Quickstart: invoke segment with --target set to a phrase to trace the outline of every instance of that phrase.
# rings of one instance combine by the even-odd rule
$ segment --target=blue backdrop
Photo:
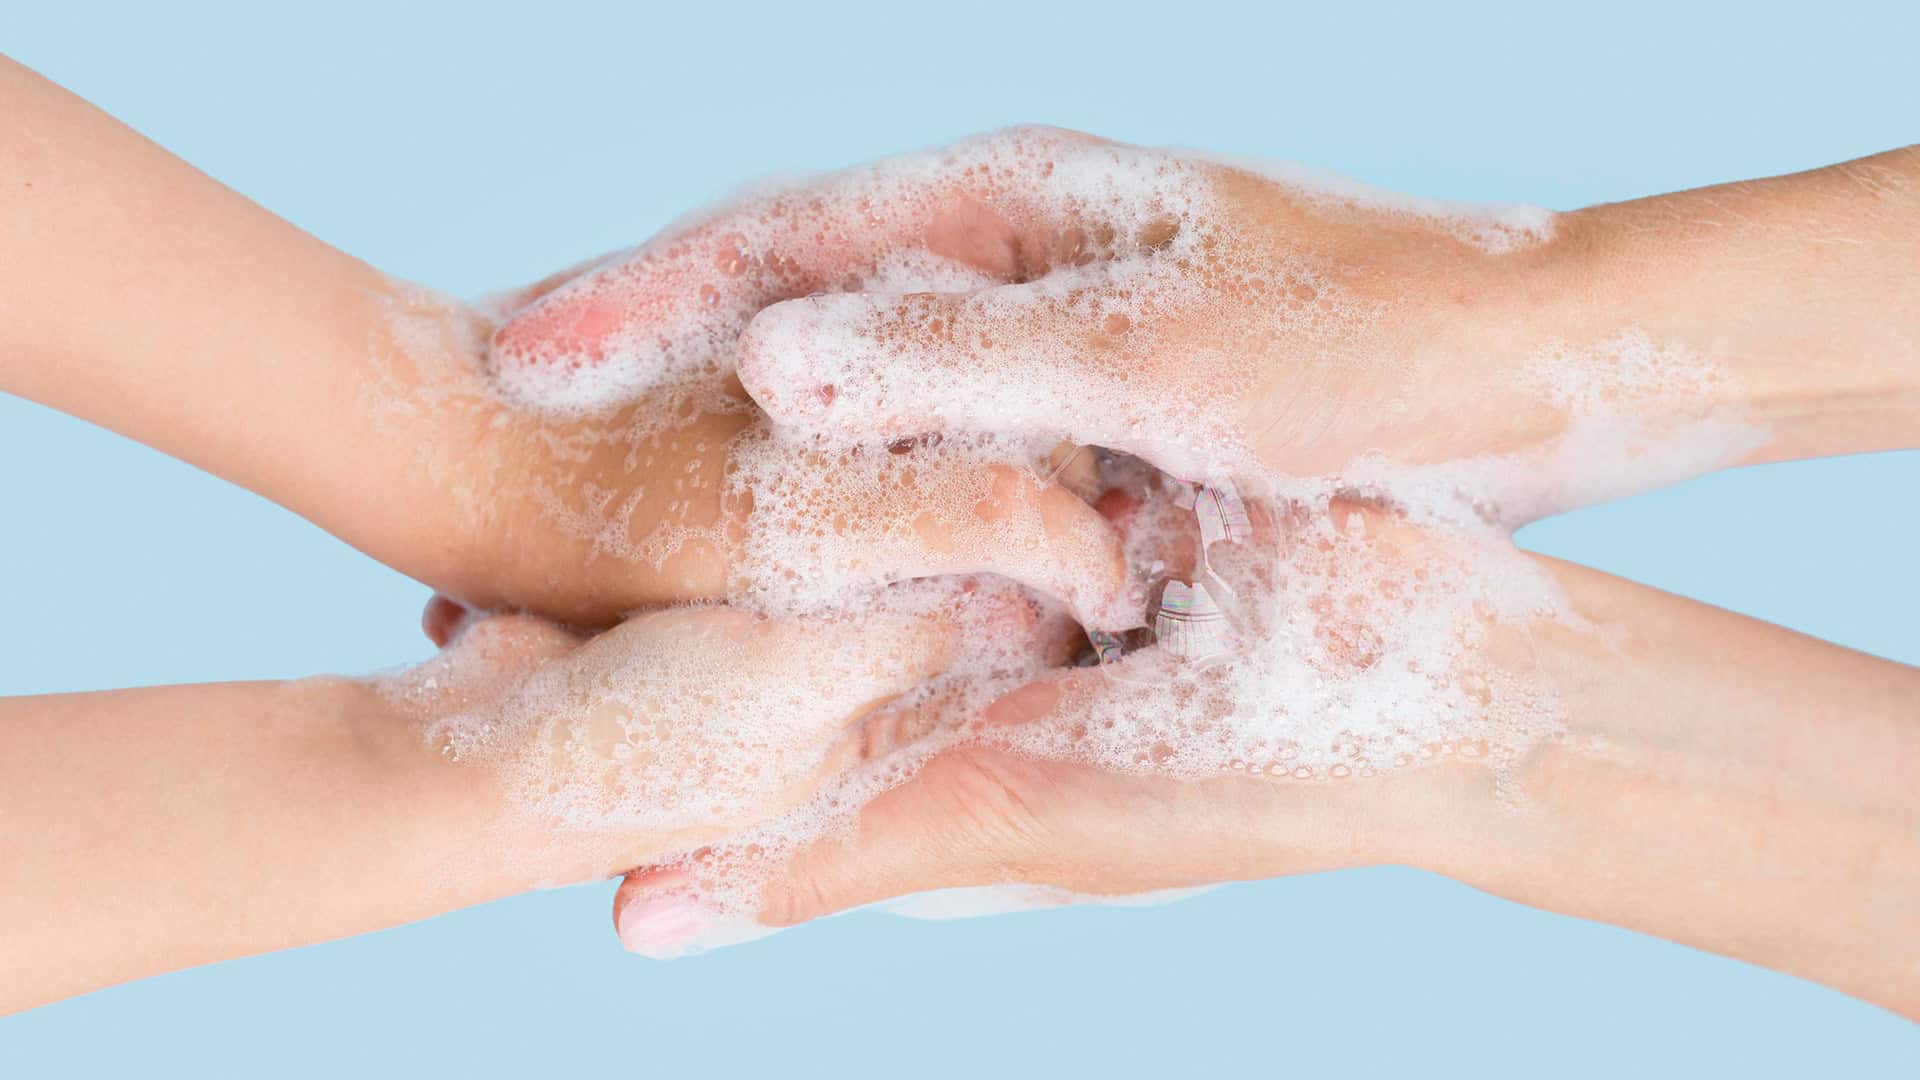
[[[1013,122],[1041,120],[1134,141],[1299,159],[1415,193],[1569,206],[1818,165],[1920,139],[1920,7],[1820,3],[1794,15],[1671,4],[1439,5],[1422,14],[1377,4],[885,4],[478,5],[326,4],[29,4],[0,3],[0,46],[297,224],[392,272],[460,293],[511,285],[650,233],[681,211],[770,169],[832,167]],[[1524,909],[1414,871],[1379,869],[1239,886],[1158,910],[1079,909],[930,925],[867,912],[806,927],[754,946],[661,966],[620,953],[608,923],[609,885],[534,895],[371,936],[149,980],[0,1021],[0,1075],[915,1075],[1275,1075],[1911,1077],[1920,1073],[1920,1029],[1814,985],[1629,933]],[[9,398],[0,404],[0,694],[374,669],[425,655],[415,618],[428,593],[265,502],[117,437]],[[1919,662],[1920,452],[1747,469],[1533,526],[1530,546],[1907,662]]]

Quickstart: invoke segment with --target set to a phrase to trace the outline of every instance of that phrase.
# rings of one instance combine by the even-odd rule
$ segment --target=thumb
[[[938,889],[1039,880],[1053,865],[1055,798],[1048,763],[984,746],[965,746],[936,755],[906,782],[881,794],[862,810],[854,833],[820,840],[788,856],[728,856],[723,870],[711,851],[689,865],[635,870],[624,879],[614,901],[615,926],[627,950],[662,959],[749,940],[785,927],[895,897]],[[1050,681],[1017,690],[988,708],[987,723],[1022,723],[1050,712],[1059,693]],[[707,898],[703,870],[760,882],[756,910],[726,911]]]
[[[1019,867],[1036,862],[1044,846],[1045,824],[1028,816],[1017,797],[1023,769],[1038,771],[1042,764],[995,751],[950,751],[931,760],[914,779],[883,794],[862,811],[856,835],[819,841],[777,864],[762,859],[756,866],[729,859],[727,874],[762,879],[757,910],[729,911],[707,900],[696,871],[683,867],[638,869],[626,876],[614,900],[615,924],[625,949],[660,960],[757,938],[783,928],[869,904],[920,892],[1022,880]]]

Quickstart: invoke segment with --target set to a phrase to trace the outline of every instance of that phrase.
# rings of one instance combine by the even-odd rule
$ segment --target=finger
[[[663,960],[764,936],[782,928],[868,904],[923,891],[1004,883],[1018,876],[1018,865],[1038,861],[1044,838],[1027,832],[1019,810],[1006,801],[1017,770],[1035,765],[1004,754],[988,756],[978,751],[956,751],[933,758],[912,780],[883,794],[862,811],[855,836],[818,842],[780,862],[775,859],[732,856],[721,866],[647,868],[629,873],[614,897],[615,926],[625,949]],[[739,909],[714,903],[704,873],[761,881],[757,908]]]
[[[1118,630],[1140,625],[1142,604],[1131,593],[1125,549],[1111,524],[1067,487],[1040,479],[1031,469],[981,462],[959,447],[925,445],[890,453],[872,447],[831,451],[776,441],[738,453],[733,460],[742,494],[732,506],[739,532],[732,559],[732,588],[767,605],[807,607],[842,594],[848,582],[892,582],[936,576],[994,572],[1064,602],[1088,626]]]
[[[1392,800],[1409,815],[1432,814],[1449,790],[1381,786],[1377,780],[1330,787],[1292,783],[1270,769],[1195,779],[1115,773],[1096,766],[1020,755],[981,742],[939,754],[904,783],[881,794],[861,810],[856,831],[756,862],[733,859],[635,871],[619,890],[618,925],[629,950],[667,956],[762,935],[772,930],[897,897],[951,888],[1012,885],[1046,886],[1081,896],[1128,896],[1249,877],[1351,864],[1356,858],[1356,819]],[[1100,672],[1082,670],[1057,676],[1010,693],[989,709],[989,721],[1011,726],[1081,721],[1090,703],[1133,710],[1153,700],[1135,684],[1106,680]],[[744,882],[757,906],[713,903],[715,880],[736,894]],[[663,925],[677,932],[654,937]]]
[[[698,890],[687,870],[676,868],[628,873],[616,893],[613,907],[615,927],[623,946],[629,951],[652,959],[665,960],[754,940],[776,932],[750,913],[723,913],[693,898]]]
[[[1203,356],[1180,332],[1174,305],[1141,303],[1141,282],[1116,280],[1112,267],[1088,267],[1035,282],[964,293],[851,294],[814,297],[777,304],[758,314],[740,339],[739,377],[745,389],[780,425],[865,438],[887,438],[954,430],[982,430],[1101,446],[1138,454],[1175,473],[1202,473],[1225,454],[1236,400],[1245,383],[1234,375],[1236,362]]]
[[[630,950],[662,958],[765,934],[759,902],[715,904],[711,889],[744,880],[757,892],[758,883],[791,876],[784,859],[756,843],[701,850],[682,862],[631,871],[615,905],[616,924]],[[962,583],[957,592],[949,585],[903,588],[901,612],[919,610],[937,634],[950,634],[955,653],[991,654],[993,663],[1003,668],[1014,654],[1028,655],[1038,671],[1063,661],[1085,641],[1076,627],[1042,611],[1016,589],[984,580]],[[951,732],[959,723],[982,715],[974,690],[963,681],[919,686],[909,698],[884,700],[860,714],[814,775],[815,784],[829,776],[849,775],[861,765],[901,761],[900,754],[937,732]],[[1006,722],[1023,698],[990,704],[980,722]],[[936,777],[950,767],[936,763]]]
[[[968,287],[1040,276],[1053,266],[1096,257],[1113,227],[1083,224],[1087,200],[1073,197],[1062,160],[1110,147],[1088,137],[1051,129],[1027,127],[857,169],[797,189],[752,197],[627,254],[611,257],[562,285],[541,284],[525,294],[531,302],[498,330],[491,347],[492,366],[505,385],[539,395],[635,394],[661,382],[731,371],[732,343],[755,312],[781,299],[870,287],[879,279],[920,282],[918,287]]]
[[[995,465],[987,470],[985,496],[944,507],[920,507],[912,520],[920,544],[910,550],[899,572],[916,577],[993,572],[1065,602],[1083,625],[1104,630],[1125,630],[1142,624],[1141,598],[1133,595],[1126,556],[1119,533],[1092,506],[1063,486],[1038,481],[1026,471]]]
[[[435,593],[430,599],[422,613],[422,630],[436,647],[443,648],[457,638],[471,620],[478,617],[478,613],[444,594]]]
[[[1050,451],[1046,460],[1046,474],[1049,481],[1060,484],[1089,504],[1095,503],[1104,493],[1098,455],[1093,448],[1062,441]]]
[[[957,649],[946,673],[954,677],[924,682],[905,696],[876,703],[851,725],[824,773],[844,773],[865,764],[898,760],[898,755],[936,732],[950,732],[981,715],[992,699],[980,696],[994,685],[1058,670],[1085,650],[1086,636],[1078,623],[1034,599],[1028,591],[988,576],[910,584],[895,591],[918,592],[928,599],[908,602],[928,605],[930,616],[953,631]]]

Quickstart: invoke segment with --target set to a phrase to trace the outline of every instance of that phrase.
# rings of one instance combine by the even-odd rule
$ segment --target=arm
[[[769,875],[759,919],[778,927],[917,891],[1010,883],[1051,885],[1090,895],[1118,895],[1387,862],[1420,866],[1531,905],[1642,931],[1821,982],[1911,1016],[1920,1016],[1920,818],[1907,781],[1920,766],[1920,672],[1583,568],[1547,561],[1581,615],[1603,628],[1597,636],[1550,625],[1531,627],[1523,651],[1553,679],[1567,734],[1537,747],[1509,775],[1520,797],[1500,794],[1488,765],[1454,760],[1358,780],[1306,782],[1229,776],[1190,782],[1113,773],[976,746],[948,752],[864,809],[856,838],[822,842]],[[999,723],[1044,723],[1075,693],[1127,693],[1097,673],[1081,672],[1006,698],[988,714]],[[630,876],[616,902],[616,914],[695,904],[672,870]],[[650,935],[649,925],[680,927],[689,919],[620,919],[629,949],[673,953],[689,943]]]
[[[0,989],[0,1014],[145,975],[369,931],[503,896],[529,884],[491,875],[483,839],[496,810],[470,776],[443,765],[432,747],[370,687],[345,680],[165,687],[0,700],[0,954],[8,958]]]
[[[1553,564],[1584,616],[1625,633],[1612,649],[1563,635],[1546,647],[1556,683],[1571,700],[1568,738],[1540,748],[1520,774],[1531,807],[1482,815],[1495,843],[1476,845],[1470,824],[1455,825],[1425,859],[1430,867],[1523,903],[1626,927],[1811,979],[1920,1018],[1920,809],[1909,782],[1920,764],[1920,671],[1580,567]]]
[[[1723,403],[1750,415],[1770,436],[1744,460],[1763,462],[1920,446],[1920,146],[1805,172],[1602,205],[1561,216],[1552,264],[1526,292],[1538,336],[1571,341],[1596,340],[1637,326],[1653,341],[1683,348],[1731,376],[1716,388]]]
[[[118,431],[280,502],[373,557],[479,608],[523,607],[579,625],[606,625],[643,606],[727,596],[743,548],[775,525],[752,517],[751,500],[727,495],[728,475],[756,445],[753,411],[730,382],[731,355],[711,362],[720,372],[583,415],[557,416],[507,406],[485,360],[490,326],[478,312],[389,277],[291,226],[63,90],[2,57],[0,61],[0,326],[0,387]],[[948,480],[943,497],[893,481],[878,491],[841,491],[842,470],[800,448],[776,470],[810,499],[868,504],[832,553],[836,570],[883,580],[994,568],[1101,614],[1118,609],[1119,552],[1101,521],[1066,488],[981,462],[919,463],[922,476]],[[705,371],[710,348],[726,351],[755,304],[783,294],[750,294],[709,308],[685,275],[656,284],[643,307],[693,319],[646,327],[644,340],[669,342],[682,364]],[[521,323],[517,346],[537,350],[578,336],[575,325]],[[902,542],[901,522],[911,522],[919,542]]]
[[[643,615],[587,642],[529,616],[496,616],[469,626],[443,655],[383,683],[331,678],[272,683],[181,686],[0,700],[0,1014],[137,977],[384,928],[542,886],[601,879],[772,816],[809,797],[819,781],[858,760],[861,722],[884,702],[941,673],[959,653],[965,619],[982,618],[969,632],[1034,633],[1013,603],[969,595],[859,620],[765,620],[717,607]]]
[[[452,591],[492,600],[477,571],[472,530],[436,511],[448,501],[435,484],[461,481],[431,456],[437,448],[487,453],[486,418],[469,411],[420,412],[402,423],[376,409],[378,395],[424,366],[457,380],[456,350],[476,332],[471,314],[431,300],[299,230],[204,175],[111,118],[8,59],[0,58],[0,280],[0,388],[103,425],[278,500],[375,557]]]

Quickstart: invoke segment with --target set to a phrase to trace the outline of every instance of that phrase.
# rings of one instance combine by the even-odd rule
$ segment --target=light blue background
[[[1920,139],[1916,6],[1817,3],[1786,17],[1742,5],[1693,15],[1681,3],[1539,5],[1492,12],[1451,3],[1417,15],[1374,4],[1315,5],[889,3],[851,12],[814,4],[454,7],[429,15],[396,3],[197,5],[0,2],[0,46],[301,226],[393,272],[461,293],[509,285],[648,234],[682,210],[767,170],[839,165],[1012,122],[1038,119],[1135,141],[1295,158],[1422,194],[1573,205],[1818,165]],[[607,886],[534,895],[363,938],[157,978],[0,1021],[0,1075],[1035,1075],[1916,1076],[1920,1032],[1886,1013],[1802,982],[1629,933],[1523,909],[1414,871],[1380,869],[1235,887],[1162,910],[1080,910],[931,925],[860,913],[696,960],[660,965],[621,954],[610,931]],[[0,405],[0,693],[368,670],[425,655],[414,621],[428,593],[269,504],[126,441],[9,398]],[[1920,453],[1743,470],[1532,527],[1530,545],[1863,649],[1918,662]]]

